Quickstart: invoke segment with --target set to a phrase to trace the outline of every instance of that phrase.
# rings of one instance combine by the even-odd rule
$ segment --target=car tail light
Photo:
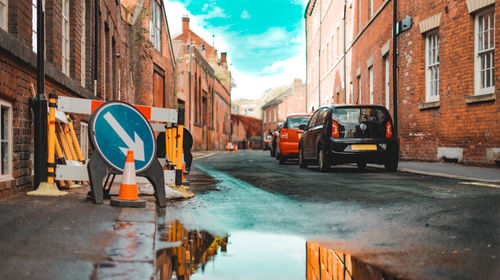
[[[333,121],[332,122],[332,137],[335,138],[339,138],[340,136],[339,128],[339,124],[337,122]]]
[[[392,133],[392,126],[390,121],[386,123],[386,138],[391,138],[393,134]]]
[[[280,136],[281,141],[287,141],[288,139],[288,133],[287,129],[282,129]]]

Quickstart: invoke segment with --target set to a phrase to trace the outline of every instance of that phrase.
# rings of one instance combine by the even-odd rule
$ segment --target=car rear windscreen
[[[299,129],[299,126],[303,124],[305,125],[309,122],[310,116],[296,116],[294,117],[289,117],[286,122],[284,128],[295,129]]]
[[[368,108],[337,108],[333,110],[332,119],[340,125],[340,138],[384,138],[386,131],[386,123],[390,120],[390,116],[387,110],[381,107],[370,107]]]

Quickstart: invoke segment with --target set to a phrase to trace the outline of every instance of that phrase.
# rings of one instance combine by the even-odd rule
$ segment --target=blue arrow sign
[[[127,103],[115,101],[111,101],[103,104],[92,114],[90,127],[91,129],[91,139],[96,149],[105,161],[112,167],[120,171],[123,171],[128,150],[133,150],[136,168],[136,172],[140,172],[148,168],[155,156],[156,150],[154,134],[150,125],[145,117],[135,108]]]

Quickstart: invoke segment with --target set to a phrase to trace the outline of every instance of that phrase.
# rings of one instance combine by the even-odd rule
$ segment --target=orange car
[[[300,114],[293,114],[288,116],[283,126],[280,130],[278,140],[276,155],[276,159],[278,159],[280,164],[284,164],[287,159],[294,158],[298,158],[298,146],[301,134],[303,133],[303,130],[299,129],[300,125],[308,123],[310,118],[311,118],[311,114],[304,113]]]

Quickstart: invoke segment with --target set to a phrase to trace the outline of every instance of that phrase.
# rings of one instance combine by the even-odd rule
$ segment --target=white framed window
[[[81,38],[81,86],[85,88],[86,72],[86,21],[86,9],[85,0],[81,0],[82,6],[82,13],[81,20],[82,18]]]
[[[12,109],[11,104],[4,101],[0,100],[0,181],[12,179]]]
[[[373,93],[374,95],[373,89],[374,91],[374,84],[373,86],[374,79],[373,74],[374,76],[373,70],[373,66],[372,66],[368,68],[369,76],[369,100],[370,104],[373,104],[374,102],[374,98]]]
[[[3,30],[7,31],[8,15],[8,0],[0,0],[0,28],[5,29]]]
[[[362,12],[361,6],[362,0],[358,0],[358,33],[362,32],[361,31],[361,10]]]
[[[83,156],[86,162],[88,159],[88,153],[89,147],[88,143],[89,139],[88,134],[88,124],[84,122],[81,122],[80,125],[80,146]]]
[[[275,107],[274,109],[274,122],[278,121],[277,120],[277,112]]]
[[[69,0],[62,0],[62,72],[67,75],[69,76],[70,54],[70,34],[69,11]]]
[[[160,7],[156,0],[152,0],[151,3],[150,24],[150,40],[156,50],[161,51],[161,34],[162,12]]]
[[[384,79],[385,99],[385,105],[388,110],[390,107],[390,62],[389,57],[387,54],[384,58],[384,69],[385,75]]]
[[[267,116],[265,112],[263,118],[263,122],[265,125],[266,121],[266,116]]]
[[[440,78],[439,67],[439,42],[440,40],[438,31],[427,32],[425,42],[426,70],[425,76],[426,84],[426,102],[432,102],[439,101],[439,82]]]
[[[373,12],[374,14],[373,7],[373,0],[369,0],[369,14],[370,20],[373,16]]]
[[[37,0],[32,0],[32,49],[34,53],[37,53]]]
[[[357,76],[358,88],[358,97],[357,104],[362,104],[362,91],[361,76],[359,76],[361,75]]]
[[[495,38],[494,34],[495,30],[494,8],[491,8],[475,15],[475,54],[474,73],[475,95],[487,94],[494,93],[494,60]]]

